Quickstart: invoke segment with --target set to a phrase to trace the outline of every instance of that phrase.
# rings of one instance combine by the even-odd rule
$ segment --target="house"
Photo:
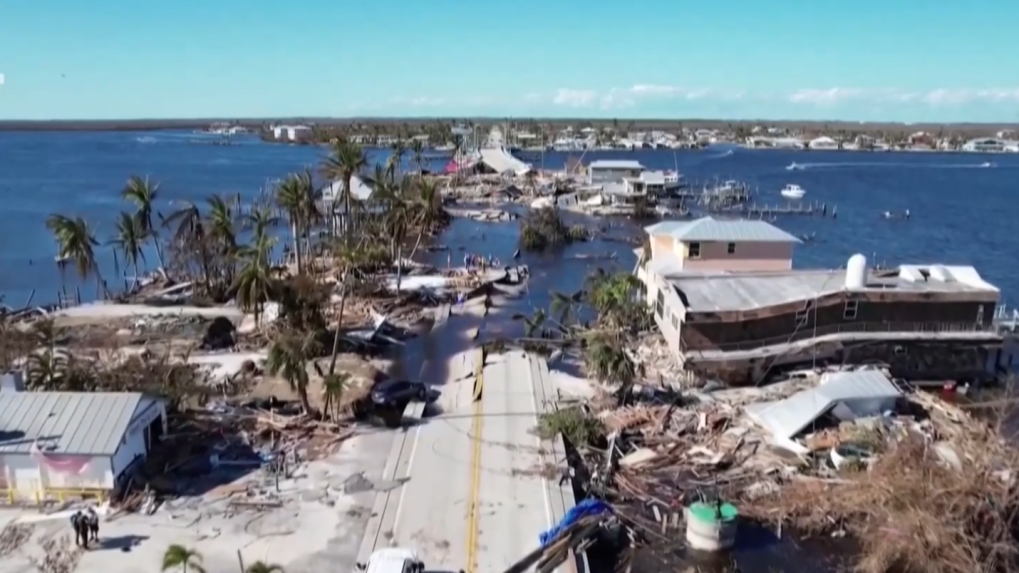
[[[976,138],[968,141],[962,145],[962,151],[984,153],[995,153],[1004,152],[1007,144],[1005,141],[993,138]]]
[[[651,256],[648,260],[657,268],[667,272],[702,271],[779,271],[791,269],[794,245],[802,242],[798,238],[764,221],[737,219],[716,219],[710,216],[690,221],[664,221],[645,228],[650,237]]]
[[[683,367],[733,383],[756,383],[777,369],[830,362],[847,364],[887,363],[895,377],[925,380],[980,378],[999,367],[1003,340],[993,320],[1001,292],[983,280],[973,266],[905,265],[889,270],[870,270],[864,255],[853,255],[844,269],[714,273],[646,273],[655,286],[653,304],[657,321],[670,347]]]
[[[809,149],[816,150],[837,150],[839,147],[839,143],[831,137],[823,136],[810,140],[807,145]]]
[[[138,393],[26,392],[0,390],[0,486],[10,502],[20,501],[39,502],[43,500],[88,497],[103,499],[123,484],[137,464],[144,460],[152,446],[166,430],[166,410],[163,400]]]
[[[272,128],[274,138],[278,140],[298,141],[310,137],[312,132],[311,127],[300,125],[279,125]]]
[[[607,182],[620,182],[626,177],[639,177],[642,172],[645,171],[645,167],[637,161],[633,160],[597,160],[591,162],[587,168],[588,179],[587,183],[592,185]]]
[[[320,190],[324,213],[335,212],[342,216],[345,207],[345,203],[343,199],[344,187],[344,181],[338,180],[325,186]],[[362,202],[368,202],[374,191],[374,183],[371,179],[362,176],[354,175],[351,179],[350,185],[351,189],[351,199]]]

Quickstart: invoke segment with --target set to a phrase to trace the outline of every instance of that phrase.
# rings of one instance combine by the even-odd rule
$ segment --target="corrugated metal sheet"
[[[679,241],[724,242],[767,242],[800,243],[800,239],[764,221],[739,219],[721,220],[710,217],[705,217],[692,221],[665,221],[644,229],[651,234],[666,234]]]
[[[61,454],[113,455],[144,397],[142,393],[15,392],[0,392],[0,454],[29,453],[33,443],[38,442],[45,453]]]
[[[800,392],[784,400],[751,404],[745,407],[750,417],[777,437],[784,439],[791,439],[836,405],[843,405],[858,418],[875,415],[892,406],[901,395],[900,390],[879,370],[861,370],[861,371],[826,374],[816,388]]]

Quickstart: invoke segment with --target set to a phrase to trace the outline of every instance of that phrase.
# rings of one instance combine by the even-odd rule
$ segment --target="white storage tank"
[[[854,254],[848,259],[845,281],[845,288],[851,290],[863,289],[866,287],[868,270],[867,265],[867,258],[862,254]]]

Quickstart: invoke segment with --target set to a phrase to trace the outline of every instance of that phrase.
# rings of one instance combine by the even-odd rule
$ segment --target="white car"
[[[425,565],[419,558],[415,550],[406,548],[386,548],[377,550],[370,556],[367,563],[356,563],[356,570],[360,573],[424,573]],[[462,569],[459,573],[464,573]]]

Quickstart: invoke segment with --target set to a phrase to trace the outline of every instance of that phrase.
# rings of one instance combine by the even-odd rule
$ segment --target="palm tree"
[[[412,259],[419,246],[424,233],[429,233],[449,221],[450,216],[443,206],[441,192],[434,181],[419,179],[416,182],[417,195],[414,208],[415,212],[414,222],[418,227],[418,235],[410,255]]]
[[[350,219],[352,213],[351,206],[352,197],[351,192],[352,178],[367,166],[367,159],[363,150],[360,146],[345,139],[339,139],[332,143],[328,154],[322,161],[320,168],[321,175],[328,181],[342,181],[343,185],[344,221],[344,234],[351,232]],[[336,199],[334,197],[331,216],[335,217],[335,207]]]
[[[125,212],[121,212],[116,224],[116,235],[107,243],[116,247],[123,256],[125,262],[134,272],[131,288],[132,292],[137,286],[140,269],[139,260],[145,261],[143,246],[147,236],[142,219]]]
[[[628,394],[637,376],[637,367],[615,339],[604,336],[598,336],[589,341],[585,349],[585,360],[588,370],[600,381],[604,382],[615,383],[619,385],[617,396],[621,404]]]
[[[259,324],[264,303],[270,298],[273,284],[270,256],[272,248],[276,240],[269,232],[269,228],[274,224],[275,220],[267,209],[256,207],[246,216],[245,223],[252,228],[252,242],[237,249],[237,255],[244,263],[237,276],[236,283],[238,305],[243,309],[254,313],[256,324]]]
[[[307,369],[307,363],[317,357],[320,349],[314,332],[303,334],[295,332],[285,332],[274,341],[269,350],[266,363],[266,371],[273,375],[278,375],[284,378],[295,392],[297,392],[305,412],[310,414],[311,410],[307,389],[309,382],[309,375]]]
[[[301,238],[306,234],[316,218],[317,212],[314,197],[314,189],[310,172],[306,171],[298,174],[291,174],[277,186],[275,197],[276,205],[285,212],[292,231],[297,274],[301,274],[303,270],[303,264]]]
[[[324,404],[323,409],[325,413],[335,420],[339,419],[342,398],[351,381],[351,374],[344,372],[323,376],[323,392]]]
[[[94,250],[99,244],[86,221],[80,216],[72,218],[58,214],[51,214],[46,221],[46,226],[54,235],[57,241],[59,250],[58,259],[61,268],[69,262],[74,265],[79,279],[86,280],[90,274],[95,274],[98,292],[102,292],[102,280],[97,263]]]
[[[283,567],[277,564],[270,564],[260,561],[256,561],[245,568],[244,573],[285,573]]]
[[[403,156],[405,155],[407,150],[405,142],[401,139],[397,139],[392,145],[392,149],[390,157],[387,159],[386,168],[386,173],[390,181],[394,181],[397,172],[401,170]]]
[[[568,323],[576,319],[576,313],[584,295],[584,291],[578,291],[570,295],[559,292],[553,292],[550,311],[557,316],[557,321],[565,328]]]
[[[159,265],[161,271],[165,273],[164,266],[164,258],[161,244],[153,223],[154,205],[159,196],[159,184],[151,182],[147,177],[143,178],[132,174],[121,193],[122,198],[136,205],[135,217],[139,220],[140,227],[146,239],[151,238],[154,244]]]
[[[412,154],[413,160],[417,167],[417,172],[420,176],[423,172],[424,154],[424,143],[419,139],[412,139],[409,149]]]
[[[162,573],[172,569],[180,568],[183,573],[187,573],[191,571],[195,573],[206,573],[202,565],[202,555],[197,551],[178,544],[173,544],[168,547],[163,556],[161,569]]]

